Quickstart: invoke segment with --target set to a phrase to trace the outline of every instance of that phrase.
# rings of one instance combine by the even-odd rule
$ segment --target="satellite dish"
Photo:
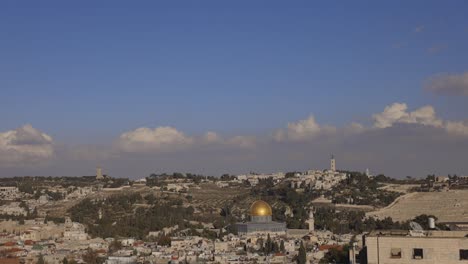
[[[420,232],[424,231],[424,230],[419,223],[412,221],[411,223],[410,221],[410,226],[413,231],[422,231]]]

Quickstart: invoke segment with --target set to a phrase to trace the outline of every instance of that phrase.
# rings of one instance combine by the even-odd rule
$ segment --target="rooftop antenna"
[[[409,225],[410,225],[411,230],[410,231],[411,236],[423,236],[424,234],[424,230],[419,223],[412,221],[411,221]]]

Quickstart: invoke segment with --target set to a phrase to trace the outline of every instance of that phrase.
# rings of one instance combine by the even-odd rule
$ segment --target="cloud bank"
[[[386,107],[383,112],[373,115],[374,123],[374,127],[381,129],[391,127],[395,124],[414,124],[444,129],[447,132],[452,135],[464,136],[468,136],[468,124],[462,121],[444,121],[438,118],[434,109],[432,106],[424,106],[411,112],[406,111],[408,108],[406,104],[402,103],[395,103]]]
[[[163,127],[158,127],[154,129],[143,127],[124,133],[120,136],[118,144],[123,151],[133,152],[146,151],[170,150],[183,148],[193,143],[193,139],[187,136],[173,127],[165,126]]]
[[[373,115],[374,123],[374,127],[379,128],[385,128],[390,127],[396,123],[419,124],[437,127],[442,127],[442,121],[436,117],[435,111],[432,106],[424,106],[412,112],[407,112],[408,106],[404,103],[395,103],[391,105],[386,107],[385,107],[384,111],[380,113]]]
[[[155,172],[181,171],[210,174],[233,173],[243,173],[251,171],[283,171],[327,168],[329,155],[333,153],[339,158],[339,168],[364,171],[369,166],[373,172],[382,172],[392,176],[403,177],[407,175],[424,176],[429,173],[444,174],[451,173],[468,174],[468,165],[465,159],[468,147],[468,124],[462,120],[445,120],[438,116],[434,107],[428,105],[410,110],[406,103],[397,102],[387,106],[380,112],[368,116],[366,124],[351,122],[339,127],[321,124],[311,115],[305,119],[290,122],[283,127],[263,135],[235,135],[226,137],[213,131],[208,131],[199,135],[191,135],[171,126],[147,127],[136,128],[123,133],[111,143],[98,146],[90,145],[71,146],[56,144],[50,136],[28,125],[17,129],[0,133],[0,166],[2,174],[25,175],[81,175],[93,175],[95,166],[99,165],[107,169],[107,173],[113,176],[140,178]],[[28,165],[48,161],[48,166],[40,168]]]
[[[322,126],[317,123],[314,116],[310,115],[307,119],[301,120],[297,122],[293,122],[288,124],[286,129],[281,129],[277,131],[274,135],[274,139],[277,141],[303,141],[312,139],[320,135],[329,134],[335,132],[336,128],[326,125]]]
[[[0,133],[0,165],[7,166],[23,165],[28,165],[28,163],[35,163],[43,161],[53,157],[54,153],[53,140],[50,136],[32,127],[32,126],[28,124],[16,129]]]

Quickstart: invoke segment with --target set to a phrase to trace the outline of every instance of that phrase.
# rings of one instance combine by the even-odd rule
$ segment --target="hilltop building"
[[[337,171],[336,170],[336,161],[334,157],[334,155],[331,156],[330,165],[330,170],[333,172]]]
[[[272,209],[269,204],[261,200],[257,200],[251,205],[250,210],[250,222],[241,223],[237,223],[237,228],[239,235],[251,235],[264,234],[281,235],[286,233],[286,224],[272,221]]]
[[[104,177],[102,173],[102,169],[101,167],[97,167],[96,170],[96,179],[99,180],[104,179]]]

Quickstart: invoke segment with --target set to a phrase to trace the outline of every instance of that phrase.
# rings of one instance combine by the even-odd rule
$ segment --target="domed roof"
[[[250,215],[253,216],[271,216],[272,214],[272,210],[269,204],[264,201],[260,200],[257,200],[251,205],[250,210]]]

